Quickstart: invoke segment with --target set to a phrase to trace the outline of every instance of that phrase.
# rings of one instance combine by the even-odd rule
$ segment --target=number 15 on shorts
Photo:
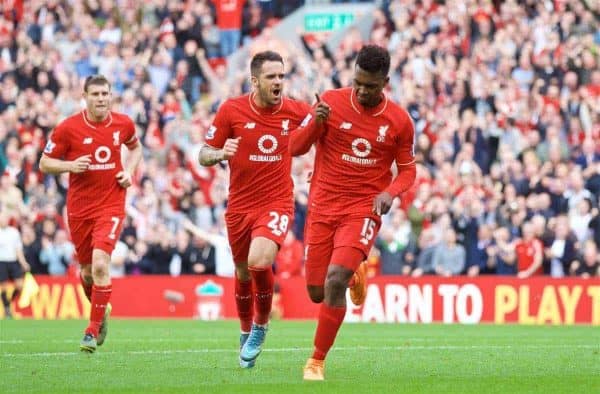
[[[373,238],[375,232],[376,222],[370,218],[365,218],[364,221],[360,235],[361,237],[360,242],[364,245],[368,245],[369,243]]]

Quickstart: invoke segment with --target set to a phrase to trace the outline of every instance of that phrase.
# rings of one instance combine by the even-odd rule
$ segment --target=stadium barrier
[[[451,278],[425,277],[416,279],[403,277],[381,276],[370,279],[365,304],[358,308],[348,300],[347,322],[410,323],[430,323],[435,322],[473,324],[478,323],[561,324],[585,324],[600,325],[600,280],[575,278],[555,279],[540,277],[524,280],[508,277],[483,276],[478,278],[456,277]],[[113,292],[111,300],[114,317],[155,318],[192,318],[207,320],[236,317],[233,293],[234,284],[232,279],[212,276],[139,276],[113,279]],[[89,304],[79,283],[74,278],[62,277],[36,276],[40,290],[31,299],[31,306],[15,309],[14,318],[55,319],[83,318],[88,316]],[[315,319],[318,307],[310,302],[306,293],[303,278],[291,278],[280,283],[280,293],[275,302],[281,310],[283,318],[296,319]]]

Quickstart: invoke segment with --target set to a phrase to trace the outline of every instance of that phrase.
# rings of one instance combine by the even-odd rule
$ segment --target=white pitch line
[[[118,343],[168,343],[181,342],[181,339],[177,338],[143,338],[132,340],[129,338],[111,338],[111,343],[117,342]],[[60,340],[56,339],[42,340],[38,339],[34,340],[12,339],[14,340],[0,340],[0,345],[5,344],[26,344],[45,343],[43,344],[52,343],[58,344],[67,343],[74,343],[78,341],[71,339],[64,339]],[[402,338],[402,342],[435,342],[435,339],[419,338]],[[201,338],[189,340],[194,343],[196,342],[200,344],[207,343],[223,342],[222,340]]]
[[[456,345],[428,346],[393,346],[371,347],[366,346],[346,347],[334,347],[333,351],[402,351],[425,350],[464,350],[468,351],[475,350],[501,350],[542,349],[555,349],[559,348],[568,349],[595,349],[600,350],[600,345],[590,345],[582,344],[580,345],[468,345],[464,346]],[[97,355],[129,354],[132,355],[151,355],[158,354],[162,355],[177,354],[199,354],[222,353],[238,353],[240,350],[233,348],[229,349],[198,349],[176,350],[148,350],[117,352],[119,351],[98,352]],[[0,353],[0,357],[22,357],[24,358],[45,357],[78,356],[82,353],[76,352],[40,352],[38,353]],[[311,347],[294,347],[292,348],[278,348],[266,349],[263,351],[269,353],[292,352],[307,352],[314,349]]]
[[[45,343],[43,344],[52,343],[56,344],[67,343],[73,343],[78,342],[74,339],[52,340],[24,340],[16,339],[14,340],[0,340],[0,344],[24,344]],[[128,343],[167,343],[180,342],[181,339],[158,338],[150,339],[139,339],[135,340],[127,339],[111,339],[111,342]],[[192,340],[192,342],[205,343],[212,343],[219,342],[221,341],[208,339],[198,338],[200,339]]]
[[[33,340],[13,339],[8,340],[0,340],[0,345],[5,344],[9,345],[30,344],[42,343],[45,344],[51,343],[56,344],[66,344],[79,342],[77,340],[71,339],[51,339],[45,340],[37,339]],[[130,338],[111,338],[110,343],[174,343],[181,342],[181,338],[140,338],[133,340]],[[438,340],[434,338],[407,338],[403,337],[394,343],[412,343],[416,342],[425,343],[429,342],[432,343],[438,342]],[[201,338],[192,338],[187,341],[200,344],[223,342],[221,339]],[[535,341],[533,342],[543,342],[527,346],[547,346],[543,341]],[[548,346],[573,346],[571,345],[560,345],[548,344]],[[451,347],[455,345],[447,345]],[[360,346],[358,343],[356,346]]]

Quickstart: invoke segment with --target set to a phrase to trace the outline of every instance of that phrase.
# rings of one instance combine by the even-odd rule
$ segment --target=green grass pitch
[[[302,382],[302,366],[310,355],[315,322],[273,321],[264,349],[254,369],[244,371],[237,366],[238,325],[235,321],[208,322],[177,320],[134,320],[112,319],[106,343],[94,355],[80,354],[78,347],[85,321],[0,321],[0,393],[69,393],[92,392],[131,393],[135,392],[188,393],[411,393],[503,393],[528,392],[551,393],[600,393],[600,328],[580,326],[563,327],[543,326],[344,324],[326,362],[326,382]]]

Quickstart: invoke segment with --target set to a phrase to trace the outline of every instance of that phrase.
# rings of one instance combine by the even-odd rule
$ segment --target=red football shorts
[[[271,240],[281,246],[293,221],[293,208],[274,209],[268,209],[250,213],[233,213],[227,212],[225,215],[229,243],[231,247],[234,262],[237,264],[247,262],[251,241],[256,237],[264,237]]]
[[[99,249],[104,251],[110,255],[114,249],[115,245],[119,238],[122,228],[124,216],[102,216],[97,218],[87,219],[79,219],[69,218],[69,225],[71,238],[76,250],[78,260],[81,265],[86,265],[91,264],[93,249]]]
[[[324,285],[329,264],[334,263],[354,271],[357,269],[360,262],[368,256],[381,225],[381,218],[375,214],[365,215],[344,215],[318,216],[310,213],[305,226],[305,261],[306,281],[307,285],[318,286]],[[351,255],[343,250],[347,248],[353,248],[362,251],[362,259],[358,261],[347,261],[346,256]]]

